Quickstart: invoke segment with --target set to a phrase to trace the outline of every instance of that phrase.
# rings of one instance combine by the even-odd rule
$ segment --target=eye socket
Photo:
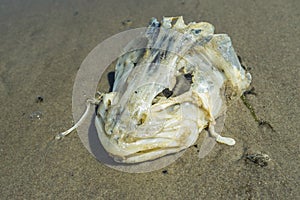
[[[191,32],[196,35],[200,34],[202,30],[200,29],[192,29]]]

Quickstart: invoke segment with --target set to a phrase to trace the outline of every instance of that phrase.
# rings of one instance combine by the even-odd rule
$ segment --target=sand
[[[230,0],[226,1],[196,1],[190,0],[158,1],[122,1],[68,0],[64,1],[36,0],[1,0],[0,5],[0,99],[1,103],[0,184],[1,199],[165,199],[300,199],[299,145],[300,113],[299,104],[300,100],[299,89],[300,66],[299,62],[300,2],[295,0],[253,1]],[[273,129],[266,125],[260,126],[240,99],[229,107],[223,132],[236,139],[237,144],[232,147],[217,144],[209,155],[199,161],[197,147],[191,147],[176,162],[161,170],[140,174],[131,174],[117,171],[106,166],[92,157],[82,144],[76,132],[59,141],[51,140],[57,133],[65,130],[73,124],[72,111],[72,91],[77,71],[87,54],[98,44],[110,36],[131,28],[144,27],[151,17],[174,16],[183,15],[186,21],[207,21],[215,25],[217,33],[227,33],[231,38],[237,54],[241,56],[244,65],[248,67],[253,77],[253,84],[256,94],[247,96],[258,117],[270,123]],[[255,154],[267,154],[270,159],[265,165],[246,158]]]

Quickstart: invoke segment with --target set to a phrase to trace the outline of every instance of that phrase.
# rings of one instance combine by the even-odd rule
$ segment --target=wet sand
[[[299,144],[300,114],[299,104],[300,100],[299,90],[300,64],[298,56],[300,40],[298,36],[300,17],[299,13],[300,5],[299,1],[239,1],[235,0],[223,1],[197,1],[187,0],[161,1],[81,1],[67,0],[63,2],[46,0],[11,1],[3,0],[0,4],[0,54],[1,128],[0,135],[1,199],[181,199],[185,198],[196,199],[296,199],[300,198]],[[72,110],[72,91],[76,74],[83,60],[96,45],[108,37],[130,28],[144,27],[151,17],[174,16],[183,15],[186,22],[193,21],[208,21],[214,25],[217,33],[227,33],[231,38],[237,54],[241,56],[244,65],[248,67],[253,77],[252,85],[255,89],[256,95],[248,95],[247,98],[255,110],[258,117],[270,123],[272,128],[265,125],[259,126],[241,100],[234,103],[229,107],[223,132],[235,138],[238,143],[234,146],[216,145],[212,152],[203,159],[199,160],[196,147],[191,147],[175,162],[162,170],[141,174],[123,173],[107,167],[93,158],[83,146],[76,132],[60,141],[52,141],[53,136],[73,125]],[[266,166],[246,158],[251,154],[266,153],[270,158]]]

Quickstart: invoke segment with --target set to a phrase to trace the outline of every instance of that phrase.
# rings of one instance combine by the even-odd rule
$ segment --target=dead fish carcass
[[[214,130],[216,118],[224,113],[226,104],[240,96],[250,86],[251,76],[242,67],[232,46],[230,38],[225,34],[214,34],[214,26],[205,22],[185,24],[182,17],[164,17],[161,22],[153,18],[149,26],[139,41],[145,43],[145,48],[135,49],[132,46],[134,42],[127,45],[127,52],[118,59],[115,69],[115,81],[111,92],[102,94],[102,98],[99,105],[95,122],[100,140],[105,149],[117,162],[130,163],[136,163],[155,159],[165,155],[178,152],[189,147],[195,143],[201,131],[207,127],[210,135],[218,142],[233,146],[236,140],[222,136]]]

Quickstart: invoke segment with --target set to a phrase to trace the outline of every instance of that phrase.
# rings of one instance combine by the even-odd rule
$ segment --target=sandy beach
[[[222,0],[168,0],[162,1],[130,0],[126,1],[116,0],[88,1],[72,0],[59,1],[43,0],[0,0],[0,100],[1,104],[0,159],[0,199],[300,199],[300,145],[299,131],[300,127],[300,80],[300,40],[298,36],[300,29],[300,2],[295,0],[254,1]],[[192,146],[176,161],[163,169],[147,173],[134,174],[117,171],[96,160],[84,147],[76,131],[59,141],[53,140],[56,134],[69,128],[74,124],[72,113],[72,91],[77,72],[82,62],[92,49],[107,38],[125,30],[147,26],[151,16],[160,19],[164,16],[182,16],[186,22],[197,21],[205,21],[215,25],[215,33],[227,33],[231,38],[235,50],[253,77],[251,88],[255,88],[255,94],[246,95],[258,118],[266,123],[257,123],[241,99],[228,107],[227,116],[223,133],[235,138],[236,145],[229,147],[225,145],[217,144],[207,157],[198,159],[199,147]],[[269,160],[264,161],[252,159],[254,155],[268,155]]]

